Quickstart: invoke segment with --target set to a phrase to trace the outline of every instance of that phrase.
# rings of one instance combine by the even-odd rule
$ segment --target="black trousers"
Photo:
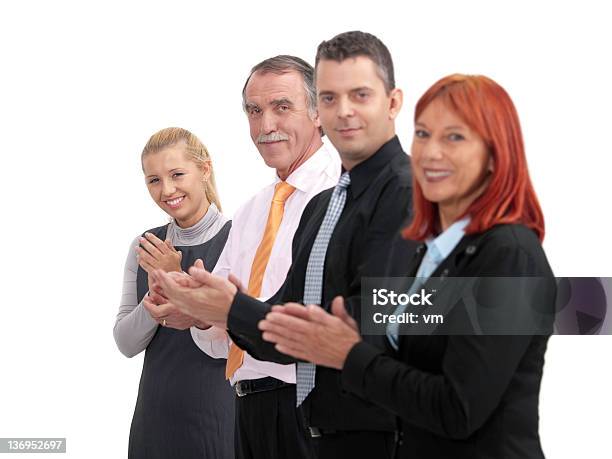
[[[394,433],[386,432],[364,431],[345,431],[325,435],[313,439],[317,459],[394,459],[396,454],[395,437]]]
[[[296,392],[295,385],[273,390],[246,395],[242,397],[236,397],[236,411],[235,422],[236,426],[234,435],[236,459],[315,459],[312,442],[305,432],[300,410],[296,408]]]

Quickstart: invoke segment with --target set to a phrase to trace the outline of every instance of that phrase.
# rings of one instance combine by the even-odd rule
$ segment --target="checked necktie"
[[[303,303],[305,305],[313,304],[320,305],[322,298],[322,290],[325,256],[331,236],[342,212],[346,201],[347,189],[350,183],[349,171],[342,174],[337,185],[334,189],[324,217],[311,250],[306,270]],[[299,406],[315,386],[315,374],[316,366],[311,363],[298,362],[296,373],[296,406]]]

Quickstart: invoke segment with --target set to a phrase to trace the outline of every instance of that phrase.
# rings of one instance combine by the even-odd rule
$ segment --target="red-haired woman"
[[[333,302],[331,315],[317,307],[277,306],[261,325],[266,340],[277,343],[278,350],[298,358],[341,370],[342,384],[348,393],[362,397],[397,414],[400,426],[399,458],[543,458],[538,432],[538,400],[547,339],[547,331],[502,336],[505,323],[495,323],[495,337],[483,326],[473,334],[463,327],[470,322],[464,294],[451,289],[444,299],[461,335],[451,333],[428,336],[407,336],[408,325],[387,325],[387,347],[384,351],[362,340],[355,322],[346,314],[340,297]],[[392,259],[392,266],[404,266],[406,276],[417,277],[409,290],[414,292],[441,278],[457,286],[459,278],[543,278],[546,284],[533,295],[524,295],[521,301],[512,300],[513,292],[498,290],[494,294],[498,309],[486,311],[489,316],[513,317],[514,310],[551,312],[554,308],[554,278],[540,243],[544,236],[544,219],[529,177],[518,116],[509,95],[497,83],[483,76],[450,75],[435,83],[421,98],[416,107],[412,159],[414,179],[414,219],[403,232],[404,238],[424,242],[412,259]],[[543,330],[549,330],[550,323],[545,319]]]

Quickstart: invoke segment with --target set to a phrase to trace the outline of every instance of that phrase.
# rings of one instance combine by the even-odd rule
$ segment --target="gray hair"
[[[259,63],[252,68],[242,90],[242,98],[243,110],[246,110],[246,88],[251,77],[255,72],[282,74],[292,71],[296,71],[302,76],[305,90],[309,115],[313,118],[316,114],[317,104],[316,89],[314,81],[314,68],[304,60],[298,57],[289,55],[279,55],[268,59]]]

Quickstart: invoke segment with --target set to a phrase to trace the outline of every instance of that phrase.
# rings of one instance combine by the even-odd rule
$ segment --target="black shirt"
[[[327,249],[323,276],[322,307],[328,310],[333,298],[339,295],[343,297],[348,311],[359,323],[360,313],[361,277],[384,276],[393,241],[410,216],[412,188],[409,158],[403,150],[397,137],[393,137],[372,156],[350,170],[351,182],[347,190],[347,199],[342,213],[336,225]],[[293,262],[284,284],[276,295],[265,304],[242,293],[236,293],[228,318],[228,329],[235,342],[257,359],[291,364],[295,359],[277,352],[272,344],[263,341],[256,324],[265,317],[272,304],[303,301],[305,273],[312,246],[327,209],[333,189],[328,189],[315,196],[306,207],[293,240]],[[393,431],[396,427],[394,415],[341,389],[339,371],[325,367],[317,367],[315,387],[302,405],[309,426],[332,430],[364,430]],[[367,336],[363,339],[384,349],[383,336]],[[404,245],[408,261],[415,246]]]

